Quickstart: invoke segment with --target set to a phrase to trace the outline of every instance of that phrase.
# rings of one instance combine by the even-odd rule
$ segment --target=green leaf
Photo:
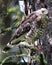
[[[24,41],[25,40],[25,36],[24,38],[25,34],[24,34],[19,37],[11,41],[12,43],[12,44],[16,45],[14,44],[20,44],[17,42],[21,41]]]
[[[8,9],[8,13],[10,13],[14,11],[12,10],[14,9],[10,8]]]

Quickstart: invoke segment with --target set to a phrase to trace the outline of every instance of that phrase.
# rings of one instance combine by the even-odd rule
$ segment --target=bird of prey
[[[6,45],[10,44],[13,39],[17,37],[18,39],[18,37],[26,32],[28,32],[31,28],[30,24],[34,21],[38,21],[38,23],[41,19],[42,15],[43,14],[47,15],[48,14],[48,10],[46,8],[42,8],[36,11],[33,11],[32,13],[27,16],[26,17],[25,19],[21,21],[20,25],[19,25],[14,33],[11,38],[8,44]]]

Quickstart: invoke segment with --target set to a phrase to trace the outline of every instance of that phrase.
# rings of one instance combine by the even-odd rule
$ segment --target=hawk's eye
[[[44,13],[44,11],[41,12]]]

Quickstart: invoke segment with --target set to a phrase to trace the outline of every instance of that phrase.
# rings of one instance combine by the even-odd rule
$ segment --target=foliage
[[[0,17],[0,20],[1,22],[0,22],[1,33],[6,31],[7,32],[7,31],[11,31],[13,28],[18,27],[19,24],[19,25],[23,15],[23,13],[20,12],[19,6],[14,6],[14,7],[7,8],[7,11],[6,14],[3,19],[3,17]],[[7,27],[5,26],[6,23],[4,21],[7,18],[10,19],[9,21],[15,21],[12,23],[12,25],[10,25],[9,27],[8,26]],[[10,15],[15,14],[13,16]],[[11,24],[11,22],[7,22]],[[10,17],[12,17],[12,19]],[[5,17],[6,16],[6,17]]]

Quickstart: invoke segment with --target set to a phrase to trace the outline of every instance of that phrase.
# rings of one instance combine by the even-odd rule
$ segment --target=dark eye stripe
[[[44,13],[44,11],[41,12]]]

